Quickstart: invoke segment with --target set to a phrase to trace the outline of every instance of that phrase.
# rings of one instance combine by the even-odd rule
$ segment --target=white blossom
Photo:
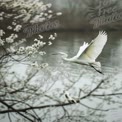
[[[39,66],[36,60],[35,62],[30,65],[37,68],[39,67]]]
[[[38,45],[41,47],[43,47],[46,43],[47,42],[39,41],[38,40]]]
[[[22,26],[23,25],[16,25],[16,28],[15,26],[14,31],[19,32],[21,30]]]
[[[0,29],[0,37],[4,35],[6,33],[4,31]]]
[[[33,40],[38,42],[39,40],[36,38]]]
[[[59,16],[63,14],[61,12],[57,12],[56,15]]]
[[[29,22],[32,23],[42,22],[46,20],[47,19],[43,17],[39,17],[41,16],[39,15],[36,16]]]
[[[46,52],[45,51],[41,51],[38,53],[42,56],[46,54]]]
[[[16,34],[11,34],[10,38],[14,39],[18,38],[18,35]]]
[[[28,54],[35,54],[38,50],[32,46],[28,46],[25,48],[25,52]]]
[[[23,54],[25,50],[25,48],[23,47],[19,47],[18,51],[16,52],[19,54]]]
[[[53,13],[53,11],[52,10],[48,10],[48,13]]]
[[[46,5],[42,5],[41,8],[42,11],[46,11],[47,10],[47,6]]]
[[[6,37],[6,42],[9,43],[13,43],[14,41],[14,39],[10,37],[8,37],[7,39]]]
[[[49,39],[52,39],[53,37],[52,33],[49,37]]]
[[[54,36],[57,37],[57,33],[54,33]]]
[[[52,45],[52,42],[50,41],[49,40],[48,45]]]
[[[39,45],[35,43],[31,46],[34,48],[37,48],[38,46]]]
[[[7,48],[7,51],[11,53],[15,53],[16,51],[14,47],[13,46],[9,46],[11,47]]]
[[[15,26],[17,24],[15,22],[11,22],[13,23],[11,24]]]
[[[3,46],[5,42],[3,39],[2,40],[0,36],[0,47],[2,45]]]
[[[43,36],[41,35],[39,35],[40,39],[43,39]]]
[[[12,30],[12,26],[8,26],[7,29]]]
[[[24,51],[26,49],[24,47],[20,47],[19,50],[20,51]]]
[[[49,37],[50,40],[55,40],[55,37],[51,34]]]

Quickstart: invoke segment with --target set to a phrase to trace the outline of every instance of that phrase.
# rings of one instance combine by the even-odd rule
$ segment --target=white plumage
[[[84,43],[80,48],[77,54],[75,54],[77,55],[71,58],[66,58],[69,56],[65,53],[61,52],[58,53],[60,54],[64,55],[62,56],[63,60],[75,63],[86,65],[88,65],[92,67],[97,71],[100,73],[102,73],[101,70],[101,64],[100,62],[96,62],[97,57],[99,56],[103,49],[103,48],[105,45],[107,41],[107,33],[104,31],[99,31],[99,33],[97,37],[93,40],[92,40],[90,44],[89,44],[85,42]]]
[[[107,41],[107,36],[106,32],[102,31],[100,31],[97,37],[93,40],[92,41],[89,45],[87,49],[85,50],[81,56],[83,57],[81,58],[84,58],[90,61],[95,61],[98,56],[99,56],[102,51],[103,48]]]

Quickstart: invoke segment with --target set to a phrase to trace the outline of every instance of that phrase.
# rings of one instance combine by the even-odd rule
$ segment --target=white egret
[[[101,68],[101,64],[100,62],[96,62],[97,57],[99,56],[103,49],[103,48],[105,45],[107,41],[107,33],[104,31],[99,31],[99,33],[97,37],[93,40],[92,40],[90,44],[89,44],[85,42],[84,43],[80,48],[76,56],[75,56],[71,58],[66,58],[69,56],[65,53],[61,52],[58,53],[62,55],[63,60],[70,62],[71,62],[84,65],[88,65],[92,67],[97,71],[100,73],[102,73]]]

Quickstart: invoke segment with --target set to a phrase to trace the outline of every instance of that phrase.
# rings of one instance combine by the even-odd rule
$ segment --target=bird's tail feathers
[[[92,67],[98,72],[102,74],[103,74],[102,71],[101,67],[101,63],[99,62],[93,62],[95,63],[91,63],[90,66]]]

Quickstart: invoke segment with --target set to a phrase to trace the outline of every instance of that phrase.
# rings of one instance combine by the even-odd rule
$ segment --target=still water
[[[98,32],[66,32],[62,33],[58,33],[58,38],[53,43],[53,45],[45,49],[47,53],[47,54],[45,58],[45,62],[46,60],[49,64],[50,65],[54,67],[63,67],[63,72],[65,72],[66,71],[77,75],[78,74],[82,73],[82,71],[86,70],[86,77],[81,79],[82,84],[85,78],[85,83],[86,82],[89,82],[90,80],[89,76],[93,73],[95,77],[102,77],[93,69],[88,67],[84,67],[76,64],[73,64],[65,62],[62,61],[60,56],[53,56],[52,54],[57,52],[61,52],[61,51],[66,53],[71,57],[77,54],[78,51],[80,46],[82,45],[84,41],[87,42],[89,42],[97,36]],[[97,61],[100,61],[102,65],[102,68],[103,72],[106,76],[108,75],[115,76],[113,77],[117,80],[115,81],[119,86],[119,82],[122,82],[121,80],[122,78],[122,36],[121,32],[118,32],[114,31],[112,32],[107,32],[108,34],[108,40],[101,54],[98,58]],[[121,118],[122,110],[120,109],[112,111],[111,111],[107,113],[106,121],[111,122],[115,120],[117,122],[117,121],[122,122],[122,116]],[[76,86],[78,88],[80,84]]]
[[[84,73],[83,77],[81,77],[79,81],[75,86],[74,88],[76,92],[81,86],[87,82],[88,83],[92,81],[91,76],[96,78],[99,79],[100,79],[109,75],[115,77],[116,79],[116,84],[118,84],[118,82],[121,82],[122,76],[122,37],[121,32],[114,31],[112,32],[107,32],[108,34],[108,40],[101,54],[98,58],[97,61],[100,61],[102,65],[102,69],[105,76],[103,76],[95,71],[95,70],[87,66],[83,66],[76,64],[74,64],[67,62],[62,61],[61,56],[59,55],[51,55],[57,52],[64,52],[66,53],[71,57],[77,54],[78,51],[80,46],[82,45],[84,41],[89,43],[93,39],[97,36],[98,32],[97,31],[95,32],[61,32],[58,33],[57,32],[58,36],[51,46],[47,46],[42,49],[43,50],[47,53],[43,58],[39,57],[34,60],[37,60],[39,62],[46,62],[48,63],[50,68],[53,69],[52,72],[56,77],[61,77],[61,74],[56,76],[57,73],[58,75],[58,71],[61,71],[63,75],[70,78],[75,81],[77,76],[80,76],[80,74]],[[121,122],[122,122],[122,118],[121,116],[122,110],[120,109],[117,110],[109,111],[106,118],[107,122],[111,122],[114,120]],[[63,87],[60,82],[59,80],[55,85],[53,89]],[[21,67],[14,68],[18,73],[22,71],[22,66],[19,66]],[[42,35],[45,37],[49,35],[51,33],[43,33]],[[89,102],[87,103],[92,106],[96,103],[90,103]],[[65,80],[63,81],[68,84],[67,80],[63,79],[59,79],[61,80]],[[28,45],[31,43],[29,42],[26,44]],[[43,41],[46,41],[47,43],[47,39]],[[73,95],[76,95],[74,92]],[[72,91],[73,90],[69,91],[72,92]]]
[[[97,36],[98,32],[66,32],[62,33],[58,33],[58,37],[54,42],[53,40],[53,45],[49,47],[45,48],[46,51],[48,55],[47,55],[46,59],[48,59],[49,63],[49,64],[58,65],[56,62],[60,56],[52,56],[51,54],[58,52],[62,52],[61,51],[66,53],[71,57],[77,54],[78,51],[80,46],[82,45],[84,41],[89,43],[93,39]],[[121,70],[122,66],[122,36],[121,32],[116,32],[117,31],[113,32],[107,32],[108,34],[108,40],[103,50],[103,51],[99,57],[98,57],[97,61],[100,61],[102,65],[103,71],[103,72],[110,73],[114,72],[115,70],[116,69]]]

